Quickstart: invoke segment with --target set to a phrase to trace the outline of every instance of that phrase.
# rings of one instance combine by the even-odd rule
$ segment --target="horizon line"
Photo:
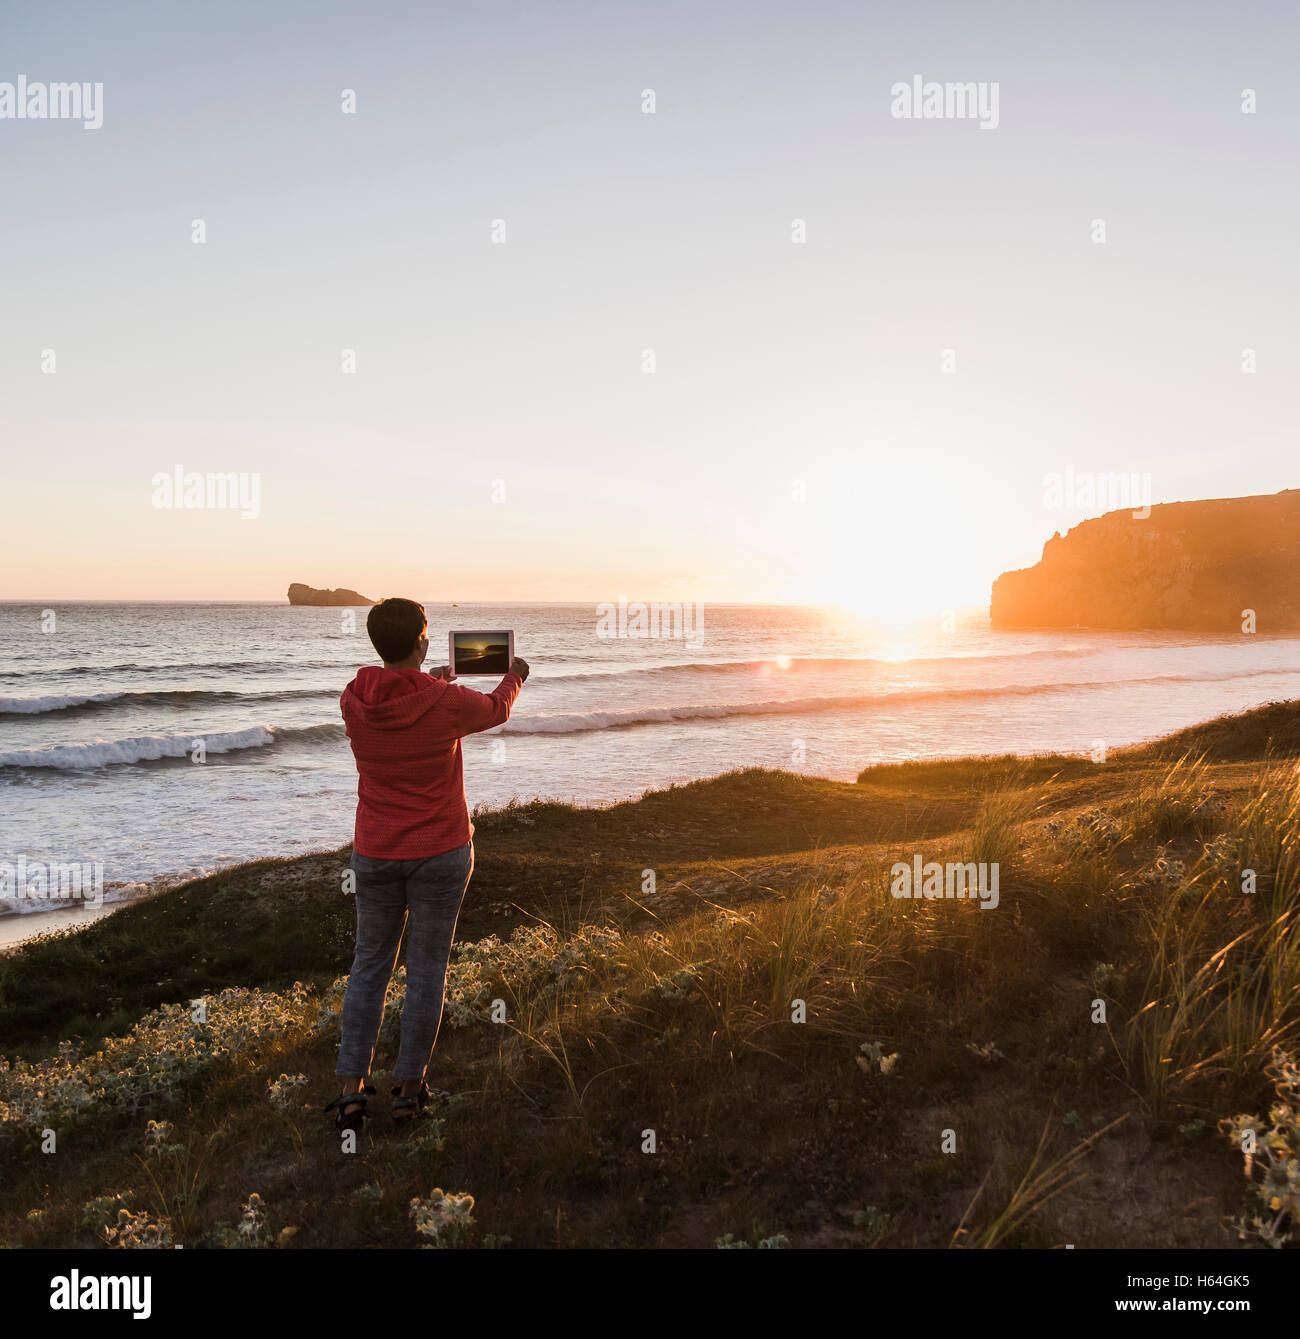
[[[319,609],[368,608],[373,605],[293,605],[285,599],[258,600],[254,599],[236,599],[81,597],[76,596],[32,597],[0,597],[0,605],[68,604],[177,605],[220,605],[236,607],[254,606]],[[695,599],[667,599],[635,600],[627,596],[629,603],[660,604],[706,604],[716,607],[820,608],[837,609],[846,607],[842,601],[752,600],[748,601]],[[447,600],[423,600],[425,606],[444,607],[498,605],[506,607],[537,606],[566,607],[592,607],[612,602],[608,600],[497,600],[469,599],[455,602]],[[950,605],[957,612],[988,609],[987,603]]]

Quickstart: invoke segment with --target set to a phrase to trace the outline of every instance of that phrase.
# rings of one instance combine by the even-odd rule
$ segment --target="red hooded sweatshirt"
[[[406,860],[432,857],[464,846],[473,836],[464,790],[461,738],[505,722],[524,681],[517,675],[508,673],[490,695],[439,679],[417,669],[392,670],[369,665],[362,668],[341,695],[341,709],[359,775],[354,851],[374,859]]]

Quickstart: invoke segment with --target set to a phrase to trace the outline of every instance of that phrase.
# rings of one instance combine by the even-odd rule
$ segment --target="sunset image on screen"
[[[461,675],[478,674],[506,674],[510,665],[508,633],[501,632],[485,634],[464,633],[454,634],[455,661],[454,666],[456,673]]]

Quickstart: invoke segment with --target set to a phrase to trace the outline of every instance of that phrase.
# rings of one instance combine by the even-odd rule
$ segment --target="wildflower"
[[[117,1211],[122,1208],[131,1197],[131,1192],[98,1197],[83,1205],[81,1219],[82,1225],[103,1231],[116,1217]]]
[[[1245,1211],[1233,1224],[1240,1240],[1256,1239],[1276,1249],[1300,1238],[1300,1067],[1282,1048],[1275,1048],[1266,1071],[1274,1080],[1275,1091],[1281,1100],[1271,1105],[1268,1121],[1242,1114],[1219,1122],[1219,1128],[1243,1154],[1245,1175],[1248,1180]]]
[[[250,1194],[248,1201],[242,1207],[242,1217],[237,1229],[238,1233],[251,1244],[256,1245],[260,1243],[265,1224],[265,1211],[260,1195],[255,1192]]]
[[[301,1105],[301,1091],[306,1085],[308,1081],[305,1075],[301,1073],[293,1076],[282,1073],[277,1080],[268,1082],[268,1095],[272,1104],[277,1110],[287,1113]]]
[[[131,1111],[179,1096],[190,1079],[203,1071],[229,1063],[233,1056],[250,1057],[266,1046],[309,1034],[314,1005],[309,988],[297,983],[279,994],[235,987],[204,999],[206,1022],[195,1022],[190,1002],[165,1005],[143,1016],[125,1036],[105,1038],[97,1051],[86,1055],[65,1040],[54,1055],[38,1061],[0,1061],[0,1141],[53,1124],[60,1125],[105,1106]],[[164,1121],[148,1132],[146,1147],[158,1157],[176,1147],[166,1143],[172,1129]]]
[[[110,1246],[125,1249],[166,1249],[172,1245],[172,1233],[170,1220],[163,1218],[155,1219],[147,1212],[132,1213],[123,1207],[119,1210],[116,1225],[105,1227],[104,1236]]]
[[[1154,885],[1181,883],[1187,874],[1184,862],[1160,854],[1153,862],[1152,866],[1141,875],[1143,882]]]
[[[864,1072],[873,1073],[873,1064],[878,1066],[882,1075],[888,1075],[893,1072],[897,1061],[901,1058],[901,1053],[894,1053],[887,1056],[883,1054],[883,1043],[860,1043],[860,1051],[864,1053],[855,1058],[857,1064]]]
[[[470,1194],[447,1194],[440,1188],[435,1187],[428,1198],[413,1197],[410,1203],[409,1216],[415,1220],[416,1231],[436,1247],[454,1246],[462,1241],[475,1221],[472,1214],[475,1201]]]
[[[655,986],[663,998],[682,999],[703,976],[696,964],[686,964],[673,971],[656,977]]]

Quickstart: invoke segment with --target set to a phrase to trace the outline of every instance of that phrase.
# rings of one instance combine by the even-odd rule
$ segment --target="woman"
[[[384,667],[364,666],[341,695],[341,708],[360,779],[352,860],[357,908],[356,951],[344,998],[337,1073],[341,1078],[341,1094],[327,1106],[340,1129],[361,1129],[374,1087],[367,1082],[382,1021],[386,992],[408,924],[405,996],[399,1052],[393,1072],[394,1118],[415,1119],[430,1101],[446,1100],[446,1092],[427,1088],[425,1077],[441,1021],[447,965],[458,915],[474,866],[473,831],[464,791],[461,737],[503,724],[529,673],[528,663],[516,657],[495,691],[486,695],[448,681],[446,666],[429,675],[420,669],[428,650],[427,623],[422,604],[394,597],[372,607],[366,628]]]

